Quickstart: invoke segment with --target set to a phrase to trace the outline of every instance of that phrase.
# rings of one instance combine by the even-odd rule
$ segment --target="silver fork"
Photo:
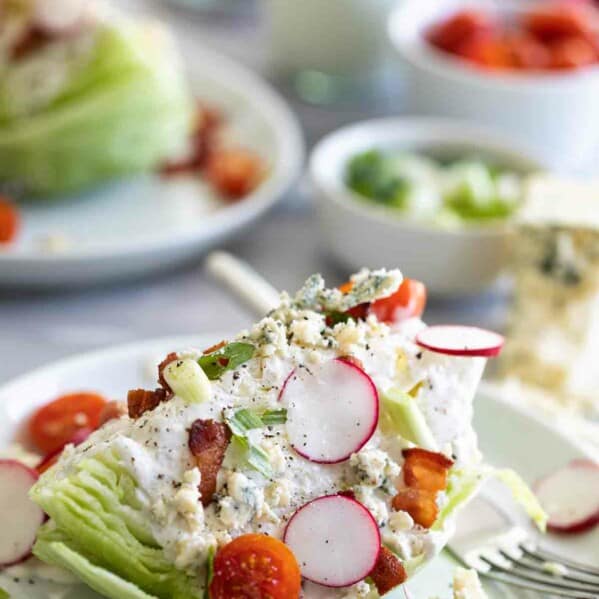
[[[513,525],[511,519],[494,504],[480,495],[470,503],[460,514],[456,532],[448,547],[449,551],[465,566],[476,570],[481,577],[518,588],[538,592],[546,596],[565,597],[577,599],[599,599],[599,569],[561,557],[540,547],[530,534],[522,528]]]

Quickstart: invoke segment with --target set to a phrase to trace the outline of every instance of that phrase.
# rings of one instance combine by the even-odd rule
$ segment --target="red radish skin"
[[[289,381],[296,371],[294,368],[287,376],[284,381],[282,385],[277,398],[277,402],[281,402],[286,388]]]
[[[0,567],[7,567],[23,562],[30,556],[39,526],[44,522],[45,515],[42,509],[31,501],[28,495],[29,490],[38,479],[38,475],[36,471],[15,460],[0,460],[0,528],[2,532],[0,536]]]
[[[363,580],[373,569],[378,558],[381,544],[379,528],[371,513],[359,502],[345,495],[338,494],[320,497],[309,502],[297,510],[288,522],[284,534],[283,541],[290,547],[297,559],[304,578],[317,584],[333,588],[347,587]]]
[[[541,504],[548,514],[547,530],[554,533],[571,535],[585,533],[595,528],[599,523],[599,464],[589,460],[579,459],[572,461],[564,467],[538,481],[534,486],[535,492]]]
[[[423,348],[434,352],[453,356],[472,357],[495,357],[500,353],[505,341],[504,337],[492,331],[476,327],[456,325],[436,325],[425,328],[416,337],[416,343]]]
[[[357,365],[343,358],[336,358],[317,367],[313,371],[306,369],[296,369],[284,384],[281,401],[287,405],[287,432],[292,447],[299,455],[312,462],[323,464],[336,464],[347,460],[367,443],[376,430],[379,417],[379,401],[378,392],[371,378]]]

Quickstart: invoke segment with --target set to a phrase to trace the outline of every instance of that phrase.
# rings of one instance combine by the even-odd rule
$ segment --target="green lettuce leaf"
[[[393,432],[422,448],[432,451],[438,451],[437,443],[427,423],[414,398],[409,394],[397,389],[392,389],[380,395],[380,406],[381,410],[380,423],[382,430],[387,433]]]
[[[9,67],[0,84],[0,183],[16,186],[31,195],[47,195],[76,191],[98,182],[153,168],[183,147],[191,125],[192,105],[176,56],[158,35],[141,26],[114,26],[102,25],[96,34],[92,55],[83,68],[76,70],[49,103],[25,114],[18,114],[14,107],[20,105],[31,89],[24,85],[20,97]]]
[[[433,526],[433,530],[439,530],[443,528],[448,517],[452,516],[476,494],[484,482],[491,478],[497,478],[510,490],[515,501],[521,505],[540,531],[544,532],[546,528],[547,516],[537,499],[528,486],[517,473],[509,469],[499,469],[486,465],[473,468],[463,469],[453,468],[450,473],[447,491],[447,501]]]
[[[43,528],[33,549],[35,555],[50,563],[67,567],[93,587],[113,598],[152,596],[162,599],[189,599],[202,597],[202,578],[198,567],[198,578],[187,576],[166,560],[162,550],[153,537],[142,510],[141,497],[131,476],[122,466],[119,458],[109,451],[81,461],[67,477],[51,468],[31,490],[31,497],[50,515],[50,520]],[[118,587],[118,578],[139,589],[140,594],[123,595],[109,589]],[[106,576],[107,572],[112,573],[116,579]]]

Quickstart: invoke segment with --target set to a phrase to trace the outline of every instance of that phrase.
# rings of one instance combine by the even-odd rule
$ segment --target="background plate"
[[[7,250],[0,251],[0,285],[38,287],[87,284],[139,275],[163,269],[190,258],[246,226],[273,205],[287,190],[299,174],[303,162],[304,144],[297,120],[281,97],[257,75],[225,57],[194,44],[193,56],[187,56],[186,67],[193,92],[201,100],[223,111],[226,119],[226,137],[234,144],[253,148],[266,160],[270,169],[268,177],[255,191],[237,203],[228,204],[217,198],[199,178],[188,176],[163,179],[154,175],[145,175],[102,185],[91,191],[60,199],[22,204],[23,231],[18,241]],[[65,238],[65,251],[48,252],[47,236]]]
[[[28,374],[0,388],[0,450],[6,447],[18,434],[20,426],[34,408],[65,392],[86,389],[98,391],[112,398],[123,399],[128,389],[156,385],[156,365],[168,352],[194,346],[204,348],[228,336],[220,333],[152,340],[117,347],[61,361]],[[483,384],[477,396],[475,423],[486,462],[514,468],[530,483],[574,458],[584,456],[584,451],[578,445],[515,407],[506,404]],[[34,585],[29,584],[28,577],[18,570],[0,571],[0,587],[6,588],[14,599],[90,599],[99,597],[81,585],[63,586],[36,580]],[[444,552],[408,584],[413,599],[451,598],[450,584],[455,562]],[[570,539],[549,536],[542,542],[548,547],[572,558],[595,564],[599,563],[599,528],[593,532]],[[505,587],[488,586],[487,590],[492,599],[531,598],[540,596],[521,592],[511,592]],[[489,486],[484,492],[505,505],[512,505],[503,488]],[[520,511],[514,508],[514,519],[521,519]],[[403,599],[404,593],[398,592],[395,597]]]

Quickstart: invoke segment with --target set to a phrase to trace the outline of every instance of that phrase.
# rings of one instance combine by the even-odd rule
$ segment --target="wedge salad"
[[[533,495],[514,472],[484,465],[472,425],[472,401],[487,358],[500,352],[503,341],[500,335],[472,327],[426,326],[421,319],[427,291],[420,282],[403,278],[398,270],[361,271],[339,289],[327,289],[320,275],[312,275],[296,295],[281,294],[280,306],[247,331],[207,349],[190,349],[169,354],[158,367],[158,388],[130,390],[125,406],[82,397],[56,400],[33,415],[29,425],[31,436],[51,453],[34,471],[15,460],[0,461],[0,486],[3,490],[0,523],[5,535],[0,544],[0,563],[10,564],[33,555],[50,564],[66,568],[98,592],[113,599],[378,598],[398,588],[442,549],[451,536],[457,511],[475,494],[486,478],[496,475],[507,483],[541,529],[546,517]]]
[[[100,0],[8,0],[1,3],[0,22],[0,184],[5,191],[39,196],[75,191],[98,182],[153,168],[185,149],[192,121],[192,97],[186,83],[179,55],[170,34],[160,23],[131,21]]]

